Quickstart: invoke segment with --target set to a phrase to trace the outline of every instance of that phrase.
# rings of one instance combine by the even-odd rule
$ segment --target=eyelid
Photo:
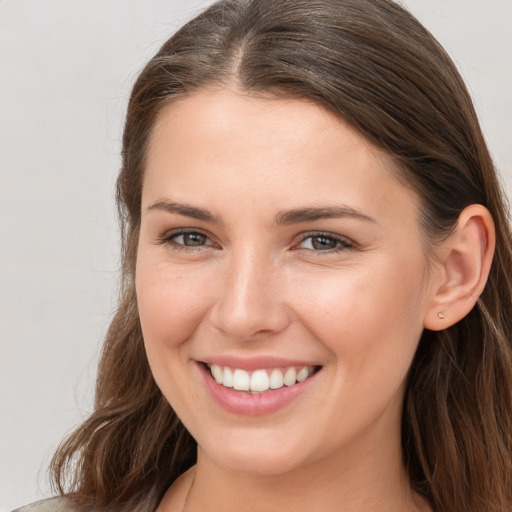
[[[160,245],[167,245],[173,249],[177,250],[196,251],[212,247],[216,245],[209,233],[202,229],[198,228],[179,228],[167,231],[157,237],[156,243]],[[205,237],[210,243],[198,246],[187,246],[183,244],[176,243],[175,239],[181,235],[191,234],[192,233],[196,233]]]
[[[324,231],[315,231],[301,234],[299,240],[294,244],[293,249],[296,250],[302,250],[312,252],[318,254],[330,254],[353,250],[357,247],[356,243],[344,236],[335,233]],[[315,237],[322,237],[333,240],[339,243],[337,247],[325,250],[309,249],[298,247],[307,240]]]

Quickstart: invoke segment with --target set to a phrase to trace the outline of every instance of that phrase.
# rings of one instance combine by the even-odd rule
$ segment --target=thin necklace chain
[[[187,512],[188,508],[190,495],[194,484],[197,471],[197,469],[194,473],[193,477],[186,496],[185,499],[181,512]]]

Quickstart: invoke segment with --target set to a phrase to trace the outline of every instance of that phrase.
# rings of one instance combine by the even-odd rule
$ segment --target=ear
[[[474,204],[465,208],[460,214],[454,232],[435,249],[434,253],[435,262],[431,278],[431,295],[429,307],[424,320],[424,327],[431,330],[441,330],[451,326],[463,318],[471,311],[484,288],[490,271],[495,245],[495,232],[493,220],[489,212],[483,205]]]

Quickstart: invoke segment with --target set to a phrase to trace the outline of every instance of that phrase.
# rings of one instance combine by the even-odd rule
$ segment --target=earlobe
[[[490,271],[495,245],[495,232],[493,220],[489,212],[483,205],[474,204],[465,208],[459,216],[455,230],[435,251],[436,263],[432,276],[431,301],[424,320],[424,327],[431,330],[441,330],[451,326],[463,318],[471,311],[484,288]]]

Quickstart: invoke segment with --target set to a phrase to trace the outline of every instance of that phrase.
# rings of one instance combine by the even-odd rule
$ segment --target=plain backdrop
[[[61,439],[89,413],[92,404],[96,363],[104,333],[116,306],[118,259],[118,235],[113,198],[113,186],[120,163],[120,140],[128,93],[137,73],[164,40],[179,26],[211,2],[165,0],[0,0],[0,512],[5,512],[30,501],[51,495],[46,474],[46,464]],[[411,0],[404,2],[437,37],[456,61],[472,92],[489,145],[512,197],[512,0]]]

